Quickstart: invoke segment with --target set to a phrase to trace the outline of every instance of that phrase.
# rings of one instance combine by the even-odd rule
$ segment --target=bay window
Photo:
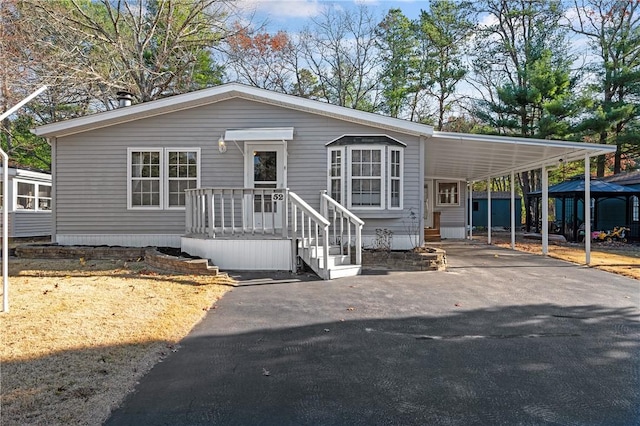
[[[402,209],[403,199],[403,162],[404,144],[386,136],[344,136],[328,144],[328,192],[331,197],[349,208],[374,210],[387,209]]]

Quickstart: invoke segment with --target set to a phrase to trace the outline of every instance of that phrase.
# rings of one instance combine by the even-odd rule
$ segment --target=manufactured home
[[[49,173],[17,167],[8,167],[8,192],[6,197],[8,209],[8,234],[9,238],[32,237],[49,237],[52,233],[52,214],[51,210],[52,202],[51,194],[52,186],[52,179]],[[4,174],[2,166],[0,166],[0,191],[1,195],[4,187],[1,181]],[[4,195],[0,199],[0,207],[4,208]],[[3,225],[0,221],[0,230]]]
[[[611,151],[610,147],[579,143],[438,132],[429,126],[238,84],[228,84],[39,127],[33,132],[48,139],[52,147],[54,241],[63,245],[171,246],[211,260],[222,269],[294,270],[300,258],[326,279],[360,272],[360,249],[382,247],[403,251],[422,244],[425,230],[437,227],[441,238],[465,238],[469,216],[466,200],[468,186],[474,181],[578,159]]]

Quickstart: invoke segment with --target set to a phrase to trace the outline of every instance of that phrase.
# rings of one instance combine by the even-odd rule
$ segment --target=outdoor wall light
[[[220,153],[222,153],[226,152],[227,148],[226,144],[222,136],[221,136],[218,141],[218,148]]]

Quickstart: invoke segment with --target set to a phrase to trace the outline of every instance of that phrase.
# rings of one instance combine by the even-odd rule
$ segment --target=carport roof
[[[586,155],[593,156],[615,152],[615,146],[563,141],[457,133],[434,131],[433,136],[428,139],[425,151],[426,160],[425,175],[430,178],[475,181],[483,180],[488,178],[509,175],[511,171],[518,172],[536,169],[545,166],[556,166],[564,162],[583,160]]]
[[[375,130],[376,134],[397,133],[420,137],[425,143],[425,177],[463,181],[473,181],[506,175],[514,171],[519,172],[557,164],[561,161],[570,161],[584,159],[586,155],[593,156],[614,152],[616,146],[511,137],[442,132],[434,131],[432,126],[338,106],[322,102],[235,83],[231,83],[201,90],[65,121],[40,126],[33,131],[36,135],[44,137],[63,137],[123,123],[238,98],[323,116],[359,124]]]

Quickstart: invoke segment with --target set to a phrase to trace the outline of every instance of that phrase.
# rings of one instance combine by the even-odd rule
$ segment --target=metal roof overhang
[[[612,146],[575,142],[535,139],[442,132],[436,132],[430,137],[426,138],[425,155],[425,178],[448,179],[468,182],[485,180],[492,177],[508,176],[511,172],[519,172],[537,169],[543,166],[549,167],[576,160],[584,160],[585,156],[595,156],[615,152],[615,146]]]

